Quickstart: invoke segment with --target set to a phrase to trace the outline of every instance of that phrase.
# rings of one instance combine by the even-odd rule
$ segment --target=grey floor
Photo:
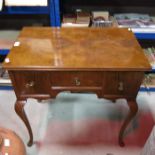
[[[0,30],[0,39],[5,40],[14,40],[12,41],[16,40],[16,39],[18,36],[20,31],[16,30]]]
[[[0,49],[10,49],[13,45],[17,38],[19,34],[19,31],[15,30],[0,30]]]
[[[1,113],[0,122],[1,126],[8,128],[16,132],[22,139],[25,144],[27,151],[28,155],[51,155],[51,151],[53,155],[72,155],[76,154],[99,155],[108,155],[108,153],[112,153],[109,155],[139,155],[142,151],[144,147],[139,147],[135,146],[122,148],[114,145],[112,146],[104,144],[86,145],[82,145],[78,146],[74,145],[65,145],[62,142],[67,135],[71,136],[68,129],[61,128],[61,124],[68,121],[72,121],[73,126],[69,127],[77,134],[84,129],[83,125],[78,127],[78,120],[84,119],[91,120],[98,118],[102,118],[115,112],[119,113],[120,107],[122,104],[125,110],[123,116],[128,110],[128,108],[125,100],[118,100],[114,105],[111,101],[102,99],[98,99],[95,94],[80,94],[60,93],[54,102],[50,100],[39,103],[34,99],[29,99],[25,107],[25,110],[30,121],[34,135],[34,140],[36,144],[31,147],[27,147],[26,144],[28,140],[28,134],[26,129],[23,123],[14,112],[14,104],[16,99],[13,91],[4,91],[0,90],[0,115]],[[139,93],[137,100],[140,110],[142,107],[145,111],[149,110],[154,119],[155,117],[155,109],[154,104],[155,98],[155,94],[148,95],[147,93]],[[49,137],[46,136],[48,130],[53,128],[54,134],[56,134],[56,131],[59,130],[58,135],[52,135],[53,140]],[[62,122],[58,125],[53,123],[53,127],[51,128],[48,127],[51,122],[56,120],[58,122]],[[41,146],[38,146],[37,143],[40,143]]]

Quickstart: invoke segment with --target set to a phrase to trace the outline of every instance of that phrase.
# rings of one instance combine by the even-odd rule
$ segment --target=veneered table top
[[[43,70],[41,69],[50,70],[107,70],[111,71],[120,70],[124,71],[133,70],[137,71],[142,70],[146,71],[151,69],[150,65],[142,49],[138,43],[133,33],[127,29],[113,28],[62,28],[40,27],[25,27],[21,32],[17,40],[16,39],[16,44],[12,47],[11,51],[8,55],[3,64],[3,67],[7,69],[28,70]]]

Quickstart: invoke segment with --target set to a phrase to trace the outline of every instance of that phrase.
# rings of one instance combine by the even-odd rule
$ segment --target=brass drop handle
[[[78,77],[76,77],[74,78],[76,86],[79,86],[81,83]]]
[[[119,91],[123,91],[124,89],[123,82],[119,82],[118,89]]]
[[[30,81],[30,82],[26,84],[26,88],[29,88],[34,86],[34,81]]]

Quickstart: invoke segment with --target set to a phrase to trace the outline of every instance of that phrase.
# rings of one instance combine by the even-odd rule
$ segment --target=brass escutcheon
[[[34,86],[34,81],[30,81],[30,82],[26,84],[26,88],[29,88]]]
[[[76,86],[79,86],[81,84],[79,78],[77,77],[74,78]]]

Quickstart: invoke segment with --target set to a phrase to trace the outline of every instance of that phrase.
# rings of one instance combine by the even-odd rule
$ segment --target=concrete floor
[[[0,39],[3,40],[8,40],[12,41],[16,40],[16,39],[18,36],[20,31],[16,30],[0,30]]]
[[[18,38],[19,32],[20,31],[14,30],[0,30],[0,49],[10,49],[13,45],[16,40],[17,36]]]
[[[54,101],[48,100],[41,103],[37,103],[37,101],[33,99],[29,99],[25,107],[25,110],[30,121],[34,135],[34,145],[31,147],[27,147],[26,144],[28,140],[28,134],[26,129],[22,121],[18,117],[14,111],[14,104],[16,99],[13,91],[0,91],[0,115],[1,113],[0,121],[1,127],[5,127],[10,129],[16,132],[22,139],[25,144],[27,151],[27,155],[52,155],[75,155],[139,155],[143,152],[143,148],[153,128],[155,115],[155,109],[153,105],[155,98],[155,94],[148,95],[147,93],[139,93],[137,100],[139,107],[139,111],[136,117],[129,127],[125,136],[125,140],[126,146],[123,148],[119,147],[117,143],[117,138],[118,134],[121,124],[125,117],[128,111],[128,107],[125,100],[118,100],[115,104],[108,100],[102,99],[98,99],[95,94],[80,94],[60,93]]]

